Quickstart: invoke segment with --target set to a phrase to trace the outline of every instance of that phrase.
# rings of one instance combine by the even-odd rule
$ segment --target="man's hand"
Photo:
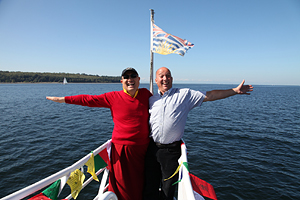
[[[235,88],[232,89],[234,90],[236,94],[243,94],[250,95],[249,91],[250,92],[253,91],[253,86],[251,85],[244,85],[245,81],[244,79],[239,86]]]

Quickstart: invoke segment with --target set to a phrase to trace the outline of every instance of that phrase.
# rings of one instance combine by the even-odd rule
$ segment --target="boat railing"
[[[96,155],[106,148],[111,140],[108,141],[96,149],[91,153],[90,153],[72,165],[48,177],[29,186],[13,193],[1,199],[2,200],[9,200],[22,199],[48,186],[56,181],[60,179],[61,180],[60,189],[58,195],[59,196],[69,177],[71,173],[78,169],[83,170],[83,166],[87,163],[90,158],[92,153]],[[109,170],[105,167],[98,170],[96,173],[97,176],[102,173],[103,173],[98,193],[94,200],[117,200],[116,196],[113,192],[106,191],[108,187],[107,178],[108,180]],[[82,184],[82,189],[88,185],[93,179],[92,175]],[[73,198],[71,194],[64,198],[69,200]]]
[[[39,191],[50,185],[60,179],[61,180],[59,192],[57,196],[59,196],[66,183],[69,178],[71,173],[80,168],[83,172],[83,166],[87,163],[90,158],[92,154],[96,155],[107,148],[110,143],[110,139],[108,141],[72,165],[48,177],[25,188],[15,192],[1,199],[2,200],[9,200],[22,199],[34,194]],[[188,165],[186,145],[183,142],[181,145],[181,156],[178,161],[180,166],[179,169],[178,192],[177,200],[204,200],[203,197],[199,197],[194,191],[191,182],[189,169]],[[108,185],[108,181],[109,171],[105,166],[96,172],[97,177],[102,173],[102,178],[99,187],[98,193],[96,197],[92,197],[89,199],[98,200],[118,200],[117,196],[113,192],[107,191]],[[91,175],[82,185],[82,189],[86,187],[93,179]],[[71,193],[68,196],[64,198],[69,200],[73,198]]]

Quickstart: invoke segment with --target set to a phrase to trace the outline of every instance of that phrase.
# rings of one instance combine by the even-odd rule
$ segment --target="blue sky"
[[[137,69],[141,77],[141,82],[149,83],[150,61],[150,9],[154,9],[155,13],[154,18],[156,24],[165,31],[192,42],[195,46],[187,52],[184,57],[176,54],[168,55],[154,54],[154,71],[163,66],[170,68],[174,79],[174,83],[202,83],[239,84],[244,78],[247,84],[280,85],[300,85],[300,0],[193,0],[181,1],[175,0],[169,1],[145,0],[121,1],[111,0],[107,1],[99,0],[0,0],[0,70],[7,71],[42,72],[58,72],[96,74],[100,75],[119,76],[123,69],[130,66]]]

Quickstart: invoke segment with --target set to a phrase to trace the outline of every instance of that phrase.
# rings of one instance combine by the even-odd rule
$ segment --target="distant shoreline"
[[[9,82],[11,83],[4,82],[0,82],[0,85],[11,84],[58,84],[63,85],[63,83],[61,82]],[[219,83],[221,84],[213,83],[180,83],[176,82],[172,84],[175,85],[193,85],[197,84],[204,85],[235,85],[237,84],[229,83]],[[112,83],[106,82],[108,83],[92,82],[70,82],[65,85],[74,84],[120,84],[120,82],[116,83],[110,82]],[[254,87],[256,86],[260,86],[277,87],[275,86],[280,87],[290,86],[295,87],[300,87],[300,85],[282,85],[260,84],[256,84],[258,85],[253,85]],[[139,84],[148,84],[149,86],[149,83],[146,83],[142,82]]]
[[[7,83],[9,82],[5,83],[7,82],[0,82],[0,84],[59,84],[63,85],[63,83],[61,82],[13,82]],[[64,85],[73,84],[121,84],[119,83],[101,83],[85,82],[75,82],[71,83],[68,83]]]
[[[57,73],[48,73],[26,72],[17,72],[1,71],[0,69],[0,83],[26,83],[24,84],[31,83],[47,83],[56,84],[54,83],[62,84],[64,79],[67,79],[68,83],[120,83],[121,76],[104,76],[83,74]]]

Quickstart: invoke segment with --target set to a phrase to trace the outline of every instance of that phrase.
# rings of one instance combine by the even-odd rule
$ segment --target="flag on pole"
[[[182,56],[186,53],[186,51],[193,47],[195,45],[186,40],[165,32],[163,30],[153,23],[152,24],[152,42],[151,46],[152,52],[157,53],[164,55],[172,54],[173,53],[178,54]]]

